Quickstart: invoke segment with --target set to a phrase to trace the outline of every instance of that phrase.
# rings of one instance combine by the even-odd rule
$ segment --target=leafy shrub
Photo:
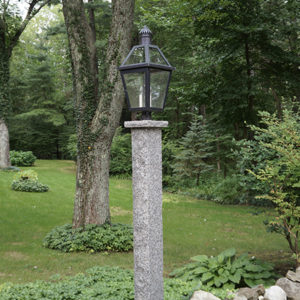
[[[122,134],[121,132],[121,128],[119,128],[116,132],[111,147],[111,151],[110,174],[113,175],[119,175],[126,174],[131,175],[132,166],[131,149],[131,135],[129,134]]]
[[[65,299],[72,300],[88,300],[92,299],[119,300],[134,300],[133,273],[131,270],[126,270],[116,267],[94,267],[87,270],[85,274],[80,274],[53,282],[38,281],[34,283],[18,284],[4,284],[0,290],[0,300],[7,300],[11,299],[18,300],[28,299],[33,300],[47,299],[50,300],[61,300]],[[164,298],[167,300],[182,300],[182,297],[188,295],[192,288],[192,284],[175,279],[165,279],[164,286]]]
[[[183,188],[183,190],[179,190],[179,193],[201,199],[212,201],[221,204],[240,204],[241,193],[241,189],[239,183],[238,177],[235,175],[230,175],[225,178],[219,174],[214,174],[208,176],[200,181],[199,186],[195,186],[190,188]]]
[[[255,126],[250,127],[255,134],[255,140],[257,141],[259,149],[266,152],[268,151],[274,153],[274,156],[265,161],[264,165],[259,166],[259,168],[250,168],[248,171],[254,178],[267,187],[264,191],[261,191],[255,198],[263,202],[269,201],[274,205],[277,216],[270,221],[265,223],[268,225],[268,230],[282,234],[286,239],[295,259],[298,267],[300,264],[299,235],[300,231],[300,153],[299,149],[300,143],[300,114],[297,114],[292,111],[284,110],[282,119],[280,121],[275,115],[271,115],[266,112],[261,112],[260,114],[264,127],[260,128]]]
[[[13,190],[17,191],[28,192],[46,192],[50,189],[49,188],[48,186],[39,182],[38,181],[38,176],[36,172],[32,170],[24,170],[26,171],[21,171],[17,173],[14,177],[14,179],[11,186]]]
[[[231,289],[247,285],[252,287],[258,284],[271,285],[273,284],[276,277],[275,273],[272,271],[273,267],[272,265],[249,258],[247,254],[244,254],[237,258],[235,248],[231,248],[226,250],[217,256],[208,258],[206,255],[201,255],[190,258],[195,261],[173,271],[170,275],[171,276],[178,278],[184,281],[198,281],[205,286],[212,288],[216,288]]]
[[[37,172],[34,171],[29,169],[30,170],[24,170],[17,173],[14,177],[14,181],[26,181],[24,180],[38,181],[38,176]]]
[[[11,164],[14,166],[33,166],[36,159],[37,158],[33,155],[32,151],[25,151],[27,152],[19,151],[10,151],[10,156]]]
[[[118,252],[125,251],[129,251],[133,249],[133,230],[131,226],[124,224],[105,224],[101,226],[93,225],[88,225],[84,228],[79,228],[73,229],[69,223],[65,225],[56,227],[44,237],[43,245],[48,248],[58,250],[65,252],[86,251],[94,252],[107,251],[114,251]]]
[[[214,188],[212,193],[212,197],[213,201],[214,201],[221,204],[240,204],[240,199],[241,191],[239,183],[239,179],[237,176],[233,175],[232,176],[228,176],[217,183]]]
[[[34,180],[21,180],[19,181],[13,181],[11,187],[12,189],[16,191],[29,192],[47,192],[49,189],[50,188],[46,185]]]

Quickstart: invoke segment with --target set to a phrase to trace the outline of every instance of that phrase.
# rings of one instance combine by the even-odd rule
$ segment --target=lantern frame
[[[133,47],[119,68],[121,75],[122,80],[125,93],[125,96],[128,107],[129,110],[135,112],[141,111],[142,112],[156,112],[163,111],[165,106],[168,93],[169,86],[171,78],[172,72],[175,68],[170,65],[170,64],[158,46],[151,44],[151,40],[152,34],[148,27],[144,25],[144,27],[140,32],[140,38],[141,44]],[[133,107],[129,97],[125,78],[126,74],[130,74],[141,73],[145,75],[144,84],[145,90],[144,94],[145,98],[145,105],[142,107]],[[151,101],[150,97],[151,91],[151,73],[160,72],[168,72],[168,77],[165,88],[165,93],[163,101],[161,107],[156,107],[151,105]],[[142,49],[143,53],[142,62],[134,63],[128,63],[133,56],[134,59],[134,54],[137,49]],[[160,56],[160,60],[164,62],[164,64],[151,61],[150,51],[157,51]]]

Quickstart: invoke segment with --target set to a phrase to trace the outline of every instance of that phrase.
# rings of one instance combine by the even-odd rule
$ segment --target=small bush
[[[236,252],[234,248],[226,250],[217,256],[208,258],[206,255],[195,256],[190,259],[195,261],[173,271],[170,275],[171,276],[178,278],[184,281],[198,281],[204,286],[211,288],[215,288],[232,289],[244,286],[246,285],[252,287],[259,284],[263,284],[267,286],[272,285],[276,279],[276,275],[273,271],[273,266],[267,263],[264,263],[254,259],[249,258],[247,254],[244,254],[239,257],[236,257]]]
[[[33,180],[22,180],[20,181],[13,181],[11,187],[12,189],[16,191],[27,192],[47,192],[49,189],[50,188],[46,185]]]
[[[221,204],[240,204],[241,191],[238,177],[234,175],[230,176],[228,176],[220,181],[215,186],[213,190],[212,197],[213,201],[214,201]]]
[[[14,166],[33,166],[36,159],[36,158],[31,151],[25,151],[27,152],[19,151],[10,151],[10,156],[11,164]]]
[[[48,186],[39,182],[38,181],[38,176],[36,172],[32,170],[24,170],[26,171],[21,171],[17,173],[14,177],[14,179],[11,186],[13,190],[17,191],[28,192],[46,192],[50,189],[49,188]]]
[[[44,237],[43,245],[48,248],[58,250],[65,252],[87,251],[91,252],[112,251],[118,252],[129,251],[133,249],[133,230],[131,226],[123,224],[105,224],[101,226],[93,225],[88,225],[84,228],[79,228],[73,229],[69,223],[65,225],[56,227]]]
[[[34,300],[46,299],[51,300],[63,299],[82,300],[101,299],[110,300],[134,300],[133,272],[130,270],[126,270],[116,267],[94,267],[87,270],[85,274],[80,274],[53,282],[38,281],[34,283],[18,284],[13,284],[7,283],[1,286],[0,291],[0,300],[7,300],[12,299],[17,300],[29,299]],[[192,289],[193,284],[174,279],[164,279],[164,299],[169,300],[182,300]]]
[[[14,181],[26,181],[24,180],[38,181],[38,176],[37,172],[34,171],[29,169],[30,170],[24,170],[17,173],[14,177]]]

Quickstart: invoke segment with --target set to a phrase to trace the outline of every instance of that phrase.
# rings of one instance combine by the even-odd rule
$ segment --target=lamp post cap
[[[139,33],[140,37],[140,42],[142,45],[151,44],[152,33],[150,29],[145,25],[140,31]]]
[[[139,34],[141,35],[145,34],[149,34],[152,35],[152,33],[150,29],[145,25],[140,31]]]

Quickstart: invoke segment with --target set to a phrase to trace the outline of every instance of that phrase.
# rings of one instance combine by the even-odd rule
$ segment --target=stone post
[[[162,208],[162,157],[161,134],[161,128],[168,126],[168,122],[164,121],[143,120],[141,121],[135,121],[125,122],[125,128],[131,128],[132,140],[132,170],[133,192],[133,215],[134,237],[134,268],[135,300],[163,300],[163,241]]]

